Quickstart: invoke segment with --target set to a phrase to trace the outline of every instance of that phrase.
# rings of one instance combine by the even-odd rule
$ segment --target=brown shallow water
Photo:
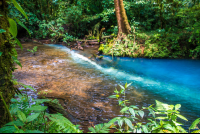
[[[120,115],[119,111],[121,111],[117,105],[118,102],[116,100],[108,98],[108,96],[112,95],[114,90],[117,86],[116,81],[109,79],[109,77],[102,74],[101,72],[95,71],[93,69],[85,68],[72,61],[71,57],[67,53],[57,49],[44,45],[37,43],[23,43],[23,51],[19,48],[17,48],[18,54],[18,58],[22,65],[22,69],[17,65],[18,69],[14,73],[15,78],[20,82],[25,84],[30,85],[37,89],[37,92],[44,91],[48,92],[46,96],[48,98],[57,98],[68,114],[67,118],[68,118],[75,124],[80,124],[82,129],[86,132],[88,131],[87,127],[92,126],[99,123],[106,122],[112,118]],[[145,96],[143,92],[139,92],[133,89],[132,86],[131,94],[127,94],[127,98],[131,101],[138,106],[145,106],[143,101],[147,101]],[[38,46],[38,50],[35,55],[27,51],[27,49],[31,49],[35,46]],[[89,49],[85,51],[90,55],[94,49]],[[142,122],[146,122],[146,116],[142,121]]]

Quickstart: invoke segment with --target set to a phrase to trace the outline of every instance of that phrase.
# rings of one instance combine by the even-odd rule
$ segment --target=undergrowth
[[[122,88],[119,92],[116,88],[114,92],[115,94],[110,96],[110,98],[114,98],[118,100],[118,104],[121,108],[120,112],[123,116],[114,118],[107,123],[98,124],[93,127],[89,127],[89,133],[109,133],[111,129],[115,129],[115,133],[184,133],[188,132],[188,131],[183,128],[183,124],[177,121],[178,118],[187,121],[185,117],[180,114],[180,110],[181,106],[180,104],[173,105],[169,105],[156,100],[156,106],[151,105],[148,107],[142,107],[140,110],[137,106],[130,104],[129,100],[126,99],[126,93],[125,95],[126,89],[131,85],[126,83],[125,86],[119,85]],[[12,117],[12,121],[6,124],[0,129],[0,133],[81,133],[84,131],[79,129],[79,125],[75,125],[60,113],[54,114],[50,114],[46,112],[48,107],[43,105],[44,102],[53,102],[59,105],[58,100],[44,99],[34,99],[29,97],[25,94],[16,94],[15,98],[10,99],[12,103],[10,106],[9,111]],[[192,133],[199,133],[200,131],[197,125],[200,123],[200,118],[197,118],[192,124],[189,128],[189,133],[192,129]],[[141,118],[147,117],[148,113],[148,123],[145,124],[140,121]]]

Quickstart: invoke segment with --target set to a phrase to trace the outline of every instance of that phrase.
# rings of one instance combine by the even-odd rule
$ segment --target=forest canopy
[[[123,5],[126,12],[127,18],[131,28],[130,41],[115,43],[109,43],[113,41],[111,39],[99,49],[105,54],[120,56],[159,58],[199,58],[200,47],[199,42],[200,41],[199,34],[200,10],[199,0],[195,0],[191,1],[187,0],[139,0],[141,1],[133,0],[123,0]],[[56,41],[62,41],[66,42],[86,37],[89,39],[98,39],[101,28],[107,29],[103,32],[103,36],[110,35],[117,36],[118,32],[118,25],[115,13],[115,7],[114,0],[53,0],[17,0],[25,11],[29,19],[28,21],[24,18],[20,12],[15,9],[12,5],[9,6],[10,16],[12,18],[14,17],[20,20],[29,30],[32,38],[45,39],[50,38]],[[18,37],[28,36],[28,33],[20,26],[18,30],[19,32]]]

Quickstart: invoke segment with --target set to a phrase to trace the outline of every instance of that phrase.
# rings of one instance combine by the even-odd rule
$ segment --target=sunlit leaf
[[[169,124],[167,124],[163,125],[164,128],[169,130],[173,132],[176,132],[176,129]]]
[[[9,30],[13,37],[16,37],[17,35],[17,26],[16,22],[12,19],[9,18],[8,20],[10,25]]]
[[[121,89],[125,90],[125,88],[121,85],[120,84],[118,85],[122,88]]]
[[[120,112],[122,113],[128,110],[130,108],[128,107],[124,107]]]
[[[138,112],[141,117],[142,119],[144,115],[144,112],[140,110]]]
[[[110,96],[108,97],[110,98],[117,98],[116,95],[112,95]]]
[[[135,117],[135,110],[134,112],[133,108],[129,108],[130,113]]]
[[[173,119],[172,121],[176,126],[183,125],[182,123],[174,121]]]
[[[189,129],[196,129],[198,127],[196,127],[199,122],[200,122],[200,118],[199,118],[195,120],[192,124]]]
[[[180,104],[176,104],[175,106],[175,110],[177,110],[182,106]]]
[[[132,105],[130,107],[134,109],[140,109],[136,106]]]
[[[12,0],[12,1],[14,5],[26,18],[28,21],[28,18],[25,12],[21,6],[19,5],[20,4],[15,1],[17,0]]]
[[[123,121],[123,118],[121,118],[118,120],[118,124],[121,128],[122,127],[124,119]]]
[[[129,83],[126,87],[127,89],[132,83],[133,82]]]
[[[194,130],[196,131],[192,131],[191,133],[200,133],[200,130]]]
[[[124,120],[127,125],[132,129],[133,129],[133,127],[132,122],[128,119],[125,118]]]
[[[186,121],[188,121],[185,117],[179,114],[176,114],[178,117]]]

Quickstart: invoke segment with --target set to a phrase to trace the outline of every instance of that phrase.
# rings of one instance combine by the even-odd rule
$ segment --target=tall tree
[[[125,9],[123,4],[123,0],[114,0],[115,10],[117,20],[118,26],[118,36],[116,37],[120,38],[121,37],[123,33],[127,35],[128,34],[129,34],[131,30],[130,26],[128,22],[128,20]]]
[[[0,32],[0,56],[0,91],[5,101],[4,102],[1,96],[0,97],[0,127],[1,127],[10,120],[9,114],[7,110],[6,111],[5,102],[8,106],[9,104],[11,99],[14,95],[16,88],[15,90],[14,86],[12,82],[12,70],[14,70],[14,66],[13,61],[11,56],[13,53],[14,46],[10,41],[9,28],[9,24],[7,15],[8,11],[8,5],[6,1],[7,0],[0,0]],[[2,32],[3,31],[5,32]]]

